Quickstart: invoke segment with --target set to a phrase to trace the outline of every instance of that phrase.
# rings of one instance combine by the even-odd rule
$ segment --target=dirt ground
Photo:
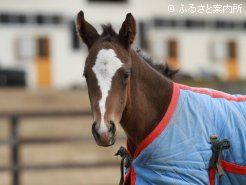
[[[32,145],[22,145],[20,152],[20,156],[21,164],[27,165],[42,164],[90,163],[109,161],[115,161],[120,163],[120,158],[115,157],[114,154],[120,146],[125,144],[123,140],[118,140],[114,146],[107,148],[100,147],[96,145],[91,134],[91,117],[57,118],[23,119],[20,124],[19,135],[22,138],[32,138],[37,137],[45,138],[50,137],[54,138],[58,137],[81,136],[90,138],[87,142],[79,143],[60,143]],[[21,111],[28,112],[43,111],[47,112],[56,110],[57,111],[76,110],[89,109],[89,102],[86,89],[83,89],[58,91],[46,89],[36,90],[10,89],[0,89],[0,113],[5,112],[16,112]],[[59,170],[39,171],[24,171],[21,175],[21,185],[52,185],[56,184],[63,185],[109,185],[118,184],[120,176],[119,167],[106,167],[95,169],[91,168],[87,169]],[[6,166],[10,164],[10,148],[6,145],[0,145],[0,166]],[[9,138],[9,122],[5,119],[0,119],[0,141]],[[11,185],[11,177],[8,172],[0,173],[0,185]],[[119,137],[124,137],[123,131],[119,128],[118,133]]]

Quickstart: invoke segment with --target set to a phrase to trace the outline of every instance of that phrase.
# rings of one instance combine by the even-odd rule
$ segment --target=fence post
[[[12,170],[12,185],[19,185],[19,152],[18,129],[18,116],[13,116],[9,119],[11,119],[11,150],[11,154]]]

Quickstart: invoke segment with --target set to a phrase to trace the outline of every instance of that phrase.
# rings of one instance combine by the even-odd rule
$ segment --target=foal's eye
[[[125,82],[129,77],[130,75],[130,71],[126,71],[124,74],[124,78]]]

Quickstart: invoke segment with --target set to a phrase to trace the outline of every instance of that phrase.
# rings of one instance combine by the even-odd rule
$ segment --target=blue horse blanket
[[[174,89],[170,105],[164,117],[158,125],[140,144],[132,155],[133,159],[131,166],[126,173],[125,179],[131,178],[131,185],[189,185],[212,185],[216,184],[225,185],[246,185],[246,96],[238,95],[232,95],[210,89],[200,88],[196,88],[174,83]],[[209,162],[212,156],[212,146],[210,140],[210,136],[216,134],[220,139],[229,139],[231,146],[228,150],[223,150],[223,158],[220,163],[226,174],[219,178],[216,169],[209,167]]]

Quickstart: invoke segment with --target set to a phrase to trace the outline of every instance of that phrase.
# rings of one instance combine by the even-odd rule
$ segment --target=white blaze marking
[[[100,126],[98,132],[100,134],[108,131],[108,129],[104,120],[104,116],[106,111],[106,98],[107,100],[109,90],[111,89],[112,79],[116,72],[122,65],[122,63],[114,51],[115,50],[109,49],[103,49],[98,52],[95,64],[92,69],[95,74],[98,81],[98,84],[100,88],[101,92],[101,98],[99,101],[99,106],[101,114],[101,121]]]

